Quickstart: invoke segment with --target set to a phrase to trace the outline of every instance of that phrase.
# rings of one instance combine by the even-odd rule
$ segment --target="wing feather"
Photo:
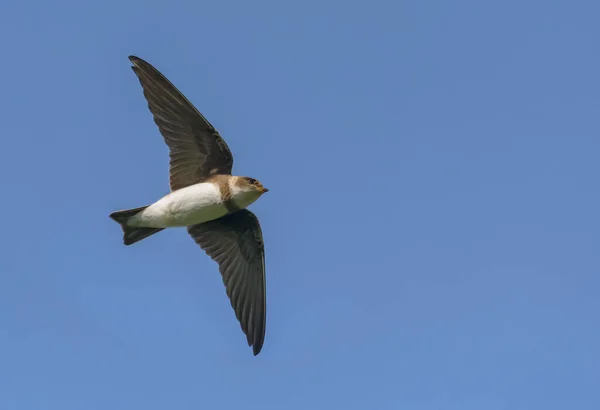
[[[264,255],[264,243],[259,222],[256,216],[248,210],[242,210],[212,221],[188,227],[188,231],[197,244],[214,260],[219,264],[219,268],[226,291],[241,327],[247,338],[248,344],[253,347],[254,356],[259,353],[264,342],[266,323],[266,285]]]
[[[139,80],[150,111],[158,128],[170,150],[170,185],[172,191],[200,182],[212,174],[231,174],[233,163],[233,157],[229,148],[217,131],[178,89],[152,65],[137,57],[129,56],[130,60],[133,64],[132,68]]]

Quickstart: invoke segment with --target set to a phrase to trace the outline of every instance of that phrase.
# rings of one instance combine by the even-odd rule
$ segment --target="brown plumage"
[[[202,115],[172,83],[150,64],[141,59],[130,55],[130,60],[134,65],[132,69],[138,77],[150,110],[161,133],[170,149],[170,179],[171,191],[200,182],[210,175],[217,174],[231,175],[233,163],[233,156],[228,146],[208,120]]]
[[[129,56],[134,71],[140,82],[151,113],[170,151],[170,186],[172,192],[203,182],[209,182],[218,186],[228,214],[220,218],[187,227],[188,232],[200,247],[219,265],[226,291],[241,327],[255,356],[260,352],[264,342],[266,323],[266,292],[264,242],[258,218],[251,212],[236,206],[229,180],[233,181],[233,189],[241,184],[250,184],[261,194],[267,191],[259,182],[250,178],[232,176],[233,157],[227,145],[216,130],[177,88],[150,64],[135,56]],[[124,214],[120,223],[127,225]]]
[[[228,297],[244,332],[247,336],[248,344],[252,346],[255,356],[259,353],[263,345],[265,333],[266,303],[264,244],[260,227],[257,217],[251,212],[245,209],[226,216],[201,224],[188,227],[188,231],[193,238],[219,266]]]
[[[209,182],[213,183],[217,185],[221,194],[221,198],[223,202],[229,213],[233,213],[241,209],[232,201],[232,194],[229,182],[232,177],[228,175],[219,174],[215,174],[210,176],[206,178],[205,182]]]

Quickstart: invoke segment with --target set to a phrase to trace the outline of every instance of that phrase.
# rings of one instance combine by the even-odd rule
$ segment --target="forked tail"
[[[136,227],[132,227],[127,225],[128,220],[148,207],[146,206],[143,207],[113,212],[108,216],[121,225],[123,232],[123,240],[125,245],[130,245],[154,234],[164,229],[165,228]]]

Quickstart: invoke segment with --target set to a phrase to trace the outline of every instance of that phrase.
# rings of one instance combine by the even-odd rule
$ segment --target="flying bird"
[[[135,56],[129,56],[133,70],[139,80],[150,111],[169,149],[170,155],[170,186],[171,192],[151,205],[113,212],[110,217],[122,227],[124,245],[131,245],[166,228],[185,227],[195,242],[217,263],[230,301],[240,325],[255,356],[261,351],[264,342],[266,322],[266,286],[264,245],[262,231],[257,217],[246,208],[268,191],[258,180],[249,177],[232,175],[233,157],[230,149],[214,127],[172,83],[149,63]]]

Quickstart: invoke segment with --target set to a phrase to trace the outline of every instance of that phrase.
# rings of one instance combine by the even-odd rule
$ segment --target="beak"
[[[262,187],[262,193],[270,192],[269,191],[269,189],[268,188]]]

